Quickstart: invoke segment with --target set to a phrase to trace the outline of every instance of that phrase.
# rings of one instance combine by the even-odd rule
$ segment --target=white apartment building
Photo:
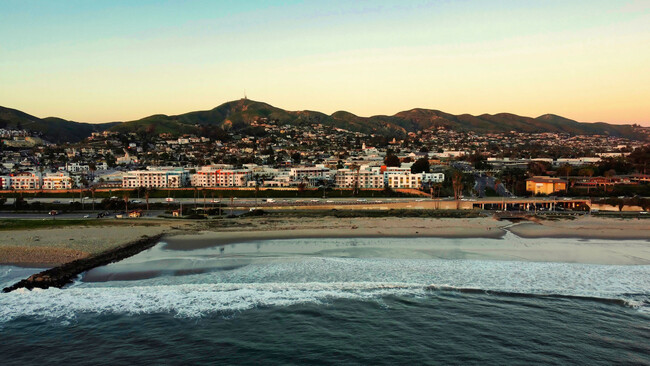
[[[421,173],[422,175],[422,182],[425,183],[440,183],[444,182],[445,178],[445,177],[444,173]]]
[[[149,187],[152,188],[178,188],[186,186],[189,180],[189,174],[185,169],[179,168],[180,169],[166,170],[151,170],[131,171],[123,176],[122,187],[127,188]]]
[[[422,183],[422,174],[414,174],[408,173],[406,174],[392,174],[388,176],[388,187],[393,188],[417,188],[421,187]]]
[[[11,177],[9,176],[0,176],[0,189],[5,190],[10,189],[10,183]]]
[[[330,173],[330,169],[325,167],[324,165],[320,165],[315,167],[305,167],[291,168],[289,175],[295,181],[304,179],[313,178],[329,178]]]
[[[76,162],[71,162],[73,163],[67,163],[65,167],[66,171],[75,173],[78,172],[85,172],[90,170],[90,168],[88,164],[84,164]],[[96,164],[96,170],[106,170],[108,169],[107,162],[104,162]]]
[[[35,173],[31,172],[22,172],[11,175],[10,184],[10,188],[16,190],[37,189],[41,189],[41,180],[40,176]]]
[[[361,188],[384,188],[384,175],[379,172],[379,170],[369,170],[365,169],[361,170],[351,169],[339,169],[336,174],[335,181],[336,186],[342,188],[352,188],[356,187]]]
[[[409,172],[404,174],[392,174],[388,175],[388,183],[387,183],[390,188],[414,188],[416,189],[421,187],[423,183],[439,183],[444,181],[444,173],[420,173],[414,174]]]
[[[49,173],[45,175],[42,180],[42,189],[47,190],[51,190],[72,189],[72,180],[69,174],[62,172],[57,173]]]
[[[211,166],[205,166],[191,176],[191,184],[195,187],[245,187],[248,181],[252,179],[252,171],[245,169],[220,169],[219,167]]]

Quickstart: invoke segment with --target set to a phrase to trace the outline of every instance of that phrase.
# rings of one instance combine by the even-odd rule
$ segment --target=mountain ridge
[[[134,121],[101,123],[96,124],[70,121],[54,117],[39,118],[15,109],[0,107],[0,128],[23,128],[40,133],[44,139],[53,142],[77,142],[89,136],[93,132],[108,130],[121,132],[152,133],[169,133],[177,135],[189,133],[200,133],[204,128],[216,127],[226,130],[239,131],[250,127],[251,122],[265,119],[291,125],[311,124],[316,123],[357,132],[380,134],[397,137],[412,132],[442,127],[454,130],[482,133],[512,131],[534,133],[548,132],[592,135],[598,134],[634,138],[636,134],[632,125],[619,125],[600,122],[580,122],[554,114],[545,114],[535,118],[508,113],[486,114],[477,115],[465,114],[456,115],[433,109],[417,108],[399,112],[391,116],[381,115],[362,117],[346,111],[337,111],[329,115],[321,112],[308,110],[290,111],[275,107],[267,103],[245,99],[226,102],[210,110],[194,111],[176,115],[154,114]]]

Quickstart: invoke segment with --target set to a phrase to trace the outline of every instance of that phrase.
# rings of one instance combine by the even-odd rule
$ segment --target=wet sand
[[[593,239],[628,240],[646,240],[650,241],[650,219],[626,219],[594,217],[582,217],[575,220],[542,221],[538,222],[525,222],[510,228],[510,231],[521,237],[530,238],[570,238]]]
[[[412,257],[423,257],[449,259],[519,260],[524,261],[633,265],[650,265],[650,228],[645,220],[626,220],[603,218],[584,217],[573,220],[549,221],[513,223],[486,218],[466,219],[382,218],[345,219],[339,220],[333,218],[298,220],[286,220],[279,222],[270,222],[262,220],[252,220],[247,228],[223,228],[218,231],[206,229],[195,234],[177,235],[166,239],[164,249],[187,251],[239,243],[289,239],[376,238],[395,238],[396,250],[412,250]],[[322,240],[310,242],[315,251],[328,250]],[[468,241],[440,240],[434,239],[476,238]],[[418,238],[418,244],[413,244],[404,238]]]

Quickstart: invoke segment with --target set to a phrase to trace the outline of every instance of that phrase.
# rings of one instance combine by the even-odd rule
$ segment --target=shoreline
[[[141,252],[156,245],[165,234],[159,234],[151,237],[144,237],[138,240],[91,257],[79,259],[35,274],[10,286],[4,288],[1,292],[8,293],[23,288],[30,290],[35,288],[46,289],[50,287],[54,287],[61,288],[70,283],[80,274],[91,269],[111,263],[119,261]]]
[[[122,259],[138,252],[123,256],[119,252],[144,238],[156,238],[165,244],[164,249],[183,251],[265,240],[347,238],[393,238],[498,239],[502,239],[509,234],[524,239],[558,239],[546,241],[544,251],[553,250],[559,253],[568,250],[560,244],[563,239],[583,239],[585,245],[604,251],[604,244],[596,241],[605,239],[612,248],[618,250],[617,241],[639,241],[627,247],[625,254],[631,258],[637,258],[639,263],[650,263],[650,241],[650,228],[645,220],[627,220],[612,218],[583,217],[573,220],[544,220],[513,223],[492,218],[413,218],[409,217],[357,218],[314,217],[298,218],[276,218],[263,216],[242,218],[234,220],[198,221],[158,220],[155,227],[144,221],[134,221],[131,226],[71,227],[32,230],[26,229],[6,230],[0,241],[0,265],[36,268],[60,268],[79,261],[94,261],[106,253],[117,252]],[[517,247],[494,249],[492,255],[498,251],[501,257],[516,258]],[[580,255],[595,258],[596,254],[584,253]],[[557,258],[546,253],[539,258]],[[440,250],[433,244],[430,250]],[[595,240],[597,245],[592,245],[591,240]],[[606,260],[597,258],[596,262]],[[98,265],[107,264],[100,261]]]
[[[345,226],[334,228],[319,227],[311,228],[294,228],[239,231],[222,231],[200,230],[190,234],[179,234],[169,238],[165,238],[165,249],[174,250],[189,250],[240,243],[267,240],[302,239],[351,238],[456,238],[460,239],[469,238],[499,239],[506,235],[505,224],[501,222],[501,225],[483,226],[475,228],[459,227],[426,227],[420,226],[394,227]]]

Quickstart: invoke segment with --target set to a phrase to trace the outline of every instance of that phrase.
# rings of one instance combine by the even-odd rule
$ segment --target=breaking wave
[[[549,298],[560,298],[591,301],[634,307],[645,313],[650,309],[650,266],[623,266],[551,263],[461,260],[413,259],[309,258],[266,259],[240,266],[231,267],[227,270],[181,276],[164,276],[142,280],[94,282],[87,283],[80,281],[65,289],[25,290],[0,295],[0,322],[6,322],[21,317],[71,318],[84,313],[142,314],[147,313],[170,313],[180,317],[198,317],[213,313],[232,313],[260,307],[286,306],[307,303],[326,304],[336,299],[369,300],[390,296],[429,297],[451,292],[495,296]],[[6,278],[0,278],[0,282],[6,282]]]

